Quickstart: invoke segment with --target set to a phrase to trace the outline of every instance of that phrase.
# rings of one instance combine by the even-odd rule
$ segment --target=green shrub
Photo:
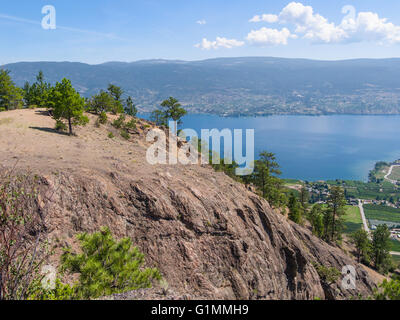
[[[44,289],[42,285],[41,281],[36,280],[31,286],[29,291],[27,300],[75,300],[76,298],[75,287],[62,283],[60,279],[56,279],[55,285],[55,289]]]
[[[118,119],[114,120],[112,125],[116,128],[119,129],[122,127],[126,118],[126,116],[124,115],[120,115]]]
[[[330,285],[334,283],[340,278],[341,274],[341,273],[337,268],[333,267],[327,267],[323,265],[317,263],[313,263],[314,266],[320,278],[325,284]]]
[[[74,294],[76,298],[81,299],[97,298],[103,296],[144,288],[150,288],[154,279],[161,280],[161,276],[158,270],[154,268],[144,268],[144,256],[137,248],[132,246],[132,242],[129,238],[125,238],[119,241],[114,240],[110,231],[108,228],[102,228],[100,232],[89,234],[85,233],[78,235],[81,249],[79,253],[74,252],[67,248],[61,258],[61,271],[70,274],[79,274],[79,280],[74,287]]]
[[[128,122],[124,124],[124,128],[127,130],[135,130],[136,128],[136,121],[137,120],[133,119]]]
[[[65,123],[64,122],[60,120],[56,120],[55,130],[62,132],[67,131],[67,127]]]
[[[86,116],[84,115],[82,116],[78,119],[74,119],[72,122],[73,125],[85,126],[86,125],[90,122],[90,119]]]
[[[130,138],[130,135],[128,131],[124,129],[122,130],[121,131],[121,137],[122,137],[127,140],[131,139]]]
[[[400,281],[398,280],[392,280],[388,281],[385,279],[379,287],[380,289],[376,291],[375,295],[375,299],[380,300],[400,300]]]
[[[114,134],[111,132],[108,133],[108,138],[113,139],[114,138]]]
[[[105,124],[107,123],[108,119],[107,115],[104,111],[102,112],[101,112],[98,119],[99,123],[104,125]]]

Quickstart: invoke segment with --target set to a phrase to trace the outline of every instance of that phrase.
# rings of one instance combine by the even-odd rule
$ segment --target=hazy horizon
[[[295,60],[307,60],[311,61],[332,62],[348,61],[367,60],[395,60],[400,59],[400,57],[374,58],[362,57],[358,58],[336,59],[326,59],[295,57],[291,58],[275,56],[235,56],[231,57],[221,56],[219,57],[190,60],[158,58],[153,58],[134,60],[127,61],[119,60],[113,60],[96,63],[90,63],[81,61],[65,60],[24,60],[13,62],[1,64],[0,66],[22,63],[79,63],[89,65],[99,65],[113,63],[124,63],[129,64],[141,62],[159,61],[172,62],[198,62],[211,60],[230,59],[236,59],[267,58],[272,59]]]

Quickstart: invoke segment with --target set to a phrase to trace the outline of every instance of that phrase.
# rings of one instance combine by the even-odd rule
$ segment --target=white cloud
[[[270,14],[256,15],[249,21],[254,22],[278,22],[282,24],[295,25],[294,33],[300,35],[305,39],[308,39],[314,42],[327,43],[337,43],[356,42],[373,41],[382,44],[387,44],[400,43],[400,27],[390,22],[384,18],[380,18],[377,13],[369,12],[361,12],[354,16],[354,18],[350,17],[343,20],[340,24],[336,24],[314,11],[313,7],[304,5],[298,2],[291,2],[277,15]],[[248,35],[252,38],[269,38],[273,37],[279,39],[278,30],[265,28],[257,31],[253,31]],[[287,43],[287,37],[285,42],[284,40],[275,40],[275,42],[285,44]],[[267,30],[275,30],[273,33]],[[281,35],[283,36],[288,33],[285,32]]]
[[[251,22],[261,22],[263,21],[269,23],[274,23],[278,22],[279,17],[277,15],[271,14],[265,14],[261,15],[257,15],[253,17],[253,18],[248,21]]]
[[[341,23],[340,27],[347,32],[349,41],[357,42],[364,41],[373,41],[378,42],[382,44],[387,43],[391,44],[396,43],[400,43],[400,26],[397,26],[392,23],[388,22],[387,23],[387,19],[378,17],[378,14],[370,12],[360,12],[357,17],[355,21],[352,19],[345,20]]]
[[[205,38],[203,38],[201,43],[195,45],[195,47],[200,48],[206,50],[224,48],[230,49],[235,47],[239,47],[244,45],[244,41],[239,41],[235,39],[229,39],[222,37],[217,37],[215,41],[210,41]]]
[[[295,2],[290,2],[281,12],[279,16],[279,21],[282,23],[290,23],[296,26],[295,32],[298,33],[304,34],[304,38],[316,41],[319,41],[327,43],[334,42],[339,42],[345,39],[347,35],[345,31],[333,23],[329,23],[327,19],[320,15],[315,13],[311,6],[304,6],[303,4]]]
[[[330,21],[320,14],[315,12],[312,6],[306,6],[299,2],[292,2],[285,6],[278,15],[270,14],[255,15],[249,21],[255,23],[261,22],[270,23],[279,23],[286,26],[281,29],[263,27],[257,30],[251,30],[246,37],[247,42],[251,44],[264,46],[271,45],[287,45],[290,39],[295,39],[300,37],[318,43],[337,43],[360,42],[374,42],[380,44],[393,44],[400,43],[400,27],[379,16],[377,13],[369,12],[361,12],[356,14],[351,6],[344,7],[343,14],[347,13],[351,9],[351,13],[344,18],[338,25]],[[204,38],[201,43],[194,45],[197,47],[206,50],[225,48],[231,48],[243,46],[246,42],[233,39],[229,39],[218,36],[214,42]],[[205,24],[206,20],[200,20],[196,22],[200,24]]]
[[[252,30],[248,35],[246,39],[252,44],[259,45],[287,45],[289,38],[296,38],[297,36],[293,34],[286,28],[284,28],[281,30],[263,27],[258,30]]]
[[[195,22],[200,25],[205,25],[207,23],[206,20],[202,19],[204,20],[199,20]]]

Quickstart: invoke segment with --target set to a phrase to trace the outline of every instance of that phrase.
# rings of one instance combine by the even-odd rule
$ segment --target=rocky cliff
[[[140,122],[137,133],[127,142],[121,138],[109,139],[107,133],[111,127],[96,128],[92,125],[78,130],[78,137],[69,137],[52,132],[53,121],[40,112],[29,110],[0,113],[0,151],[0,161],[5,169],[17,164],[13,174],[27,171],[38,176],[39,201],[32,210],[45,213],[48,238],[60,247],[66,244],[74,244],[74,234],[84,231],[96,231],[102,226],[109,226],[117,237],[128,236],[145,253],[148,265],[158,267],[172,290],[180,294],[213,299],[312,299],[316,298],[341,299],[361,295],[365,297],[371,294],[375,285],[364,268],[338,248],[330,246],[312,235],[309,230],[290,222],[283,216],[272,209],[266,201],[222,173],[217,173],[207,166],[152,166],[145,161],[146,144],[144,136],[148,126]],[[342,266],[351,265],[355,267],[357,274],[356,290],[345,290],[339,281],[329,286],[322,281],[316,269],[317,264],[342,270]]]

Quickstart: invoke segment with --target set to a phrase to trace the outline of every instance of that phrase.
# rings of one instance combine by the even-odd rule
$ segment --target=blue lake
[[[264,150],[275,153],[283,173],[282,177],[313,181],[318,180],[337,179],[358,180],[367,181],[368,173],[378,160],[392,161],[400,158],[400,116],[359,116],[355,115],[321,116],[282,116],[226,118],[210,115],[188,115],[183,120],[184,122],[182,128],[192,128],[200,134],[202,129],[255,129],[255,149],[256,154]]]

